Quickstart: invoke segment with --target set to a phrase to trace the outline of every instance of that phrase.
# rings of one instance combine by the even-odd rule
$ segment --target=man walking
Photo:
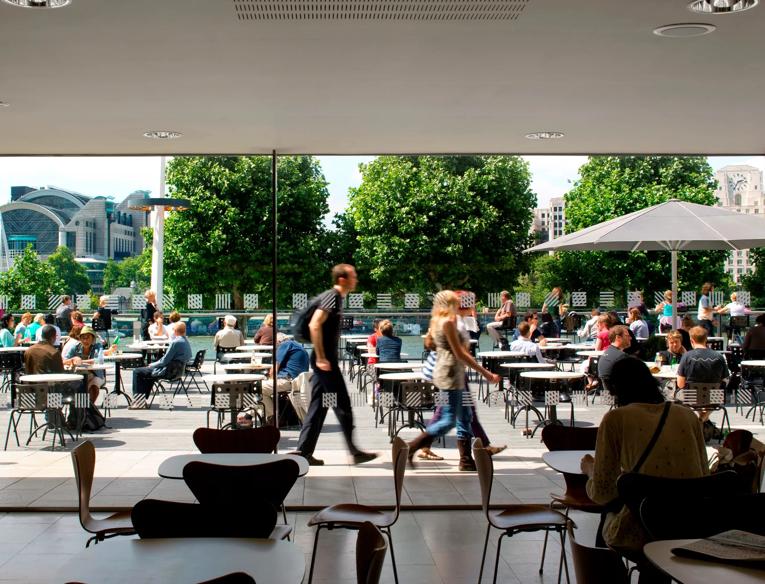
[[[355,289],[357,282],[356,268],[348,264],[338,264],[332,270],[333,287],[319,295],[316,300],[316,308],[310,321],[309,327],[313,351],[311,355],[311,364],[314,372],[311,383],[311,398],[307,413],[301,430],[296,453],[305,457],[312,466],[322,465],[324,461],[314,458],[313,454],[329,407],[324,406],[324,395],[336,394],[336,405],[332,407],[339,421],[354,464],[359,464],[373,460],[377,455],[359,450],[353,443],[353,415],[349,397],[345,382],[339,367],[338,346],[342,317],[342,303],[346,295]]]

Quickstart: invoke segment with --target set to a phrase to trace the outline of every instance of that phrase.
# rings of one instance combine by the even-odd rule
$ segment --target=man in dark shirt
[[[756,319],[756,326],[752,327],[747,333],[744,339],[742,347],[743,347],[745,358],[756,359],[761,359],[765,354],[765,314],[760,314]]]
[[[314,372],[311,383],[311,399],[301,431],[296,453],[305,457],[311,465],[322,465],[323,461],[312,457],[328,410],[324,404],[325,398],[332,399],[331,394],[336,397],[336,404],[333,409],[339,421],[355,465],[375,459],[377,454],[362,452],[353,444],[353,414],[345,382],[339,367],[338,350],[343,298],[356,287],[357,279],[355,268],[347,264],[341,264],[334,267],[332,271],[333,288],[324,292],[316,298],[316,308],[311,319],[309,327],[313,351],[311,355],[311,364]]]
[[[705,327],[697,326],[690,329],[690,335],[692,346],[692,350],[685,353],[681,359],[678,368],[677,387],[682,390],[688,383],[720,383],[729,376],[726,360],[722,353],[711,349],[707,348],[707,331]]]
[[[623,325],[617,325],[609,329],[609,338],[610,344],[598,361],[598,376],[603,384],[604,388],[608,390],[608,383],[614,364],[620,360],[629,357],[625,352],[631,345],[631,335],[628,327]]]
[[[41,330],[41,342],[32,345],[24,354],[25,373],[29,374],[64,373],[64,367],[61,353],[53,344],[57,334],[54,326],[50,325],[44,325]]]

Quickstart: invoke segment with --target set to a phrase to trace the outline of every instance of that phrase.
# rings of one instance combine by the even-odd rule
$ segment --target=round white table
[[[116,362],[141,358],[143,356],[139,353],[115,353],[117,354],[104,355],[104,361],[109,362],[111,361]]]
[[[29,349],[29,347],[27,346],[16,346],[12,347],[0,347],[0,352],[4,352],[8,353],[13,352],[23,352]]]
[[[583,350],[576,353],[578,356],[589,357],[598,357],[602,356],[605,352],[606,351],[598,350]]]
[[[77,382],[83,382],[83,376],[71,373],[67,373],[61,374],[55,373],[53,374],[32,374],[20,376],[19,381],[26,383],[54,383]]]
[[[583,474],[580,465],[581,459],[586,455],[595,456],[595,450],[562,450],[560,451],[551,451],[543,453],[542,458],[545,463],[552,469],[565,474],[570,474],[579,475]]]
[[[249,362],[253,356],[251,354],[237,353],[224,353],[221,358],[222,363],[234,361],[245,361]]]
[[[154,583],[169,582],[197,582],[209,580],[234,572],[246,572],[259,584],[298,584],[303,581],[305,569],[305,557],[301,549],[293,543],[281,540],[222,538],[131,539],[117,537],[109,541],[109,545],[92,546],[77,553],[57,572],[57,581],[99,582],[106,584],[133,584],[137,581]]]
[[[272,349],[271,345],[256,345],[244,345],[236,347],[236,351],[245,352],[261,352],[269,356],[270,356]]]
[[[271,364],[255,363],[230,363],[226,364],[222,364],[221,367],[225,372],[234,371],[251,371],[266,370],[271,368]]]
[[[529,371],[521,373],[521,376],[525,378],[535,379],[558,380],[575,380],[584,377],[584,373],[580,372],[547,371]]]
[[[206,382],[211,383],[243,382],[255,382],[264,380],[265,376],[261,374],[214,374],[205,376],[203,378]]]
[[[555,368],[555,365],[551,363],[527,362],[517,362],[515,363],[506,363],[500,364],[500,367],[509,369],[530,370],[551,370]]]
[[[658,379],[676,380],[678,375],[676,368],[675,370],[662,368],[661,370],[652,374],[652,376]]]
[[[765,579],[765,570],[718,562],[676,556],[670,551],[674,548],[696,541],[692,539],[684,539],[682,540],[665,540],[652,542],[645,545],[643,551],[650,562],[660,570],[682,584],[706,584],[710,582],[720,582],[726,584],[762,584]]]
[[[375,363],[374,365],[375,369],[382,370],[408,370],[423,369],[423,363],[419,362],[392,362],[390,363]]]
[[[183,479],[183,468],[190,462],[194,461],[227,466],[251,466],[265,464],[281,460],[293,460],[299,465],[299,477],[307,474],[309,470],[308,461],[302,456],[286,454],[264,453],[211,453],[205,454],[197,453],[195,454],[177,455],[164,460],[160,465],[158,471],[159,476],[170,479]]]
[[[476,355],[480,358],[487,358],[489,359],[506,358],[523,357],[527,355],[523,352],[517,351],[491,351],[487,352],[480,352]]]
[[[765,360],[743,360],[740,364],[741,366],[752,367],[764,367],[765,369]]]
[[[411,381],[426,380],[422,372],[415,371],[405,372],[399,372],[389,373],[385,373],[378,376],[378,379],[384,381]]]

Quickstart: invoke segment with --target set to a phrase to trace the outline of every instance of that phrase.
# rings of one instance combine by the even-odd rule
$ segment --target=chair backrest
[[[570,522],[568,528],[569,540],[576,576],[576,581],[589,584],[629,584],[628,573],[623,561],[619,554],[610,548],[590,547],[580,544],[575,537],[575,531]]]
[[[211,390],[211,406],[216,409],[223,410],[228,410],[235,408],[240,410],[252,407],[256,401],[256,396],[254,390],[255,382],[241,382],[213,383]]]
[[[157,538],[202,537],[232,537],[267,538],[276,524],[277,512],[272,504],[252,498],[247,502],[245,519],[240,516],[242,512],[241,498],[229,496],[223,504],[217,506],[146,499],[140,501],[132,508],[131,519],[136,532],[142,539]]]
[[[720,387],[720,383],[703,383],[689,382],[686,387],[682,389],[681,394],[682,403],[689,406],[718,405],[724,404],[725,400],[725,390]]]
[[[22,368],[23,364],[23,352],[12,351],[10,352],[0,352],[0,371],[15,371]]]
[[[482,498],[482,506],[484,513],[488,516],[489,507],[493,480],[493,462],[489,454],[484,447],[482,440],[479,438],[474,438],[472,445],[472,450],[479,478],[480,487]]]
[[[95,449],[93,444],[90,440],[85,440],[71,451],[71,455],[78,492],[79,516],[81,525],[85,528],[91,519],[91,516],[89,507],[92,489],[95,465]]]
[[[41,384],[16,384],[16,396],[15,407],[20,410],[37,411],[44,411],[48,405],[48,386]]]
[[[206,349],[198,350],[193,361],[193,368],[198,370],[203,366],[206,353]]]
[[[280,439],[280,431],[272,425],[259,428],[233,430],[220,430],[208,428],[199,428],[194,431],[193,441],[201,453],[274,453]]]
[[[237,347],[236,346],[228,347],[218,346],[217,349],[217,353],[231,353],[236,351]]]
[[[387,544],[383,535],[377,527],[370,522],[365,522],[359,527],[356,545],[356,562],[357,584],[378,584],[387,550]]]
[[[235,493],[241,493],[248,500],[267,501],[276,509],[280,508],[299,476],[299,465],[295,460],[283,459],[261,465],[239,466],[218,465],[196,461],[185,464],[183,471],[184,480],[200,504],[215,507],[226,506],[232,499],[242,501]]]
[[[710,349],[718,351],[722,351],[724,348],[724,341],[720,339],[711,339],[707,341],[707,347]]]
[[[596,445],[598,427],[589,427],[585,428],[564,426],[552,424],[544,427],[542,431],[542,441],[549,451],[578,450],[594,450]]]
[[[400,386],[401,403],[404,407],[418,410],[430,408],[434,406],[434,387],[432,383],[424,381],[410,381],[408,382],[402,382]]]
[[[409,451],[409,447],[407,443],[403,441],[400,437],[396,436],[393,441],[392,448],[392,459],[394,474],[394,481],[396,501],[396,505],[394,521],[397,519],[400,509],[401,496],[403,489],[403,484],[408,456]]]
[[[747,327],[749,324],[749,316],[730,316],[730,324],[732,327],[741,328]]]
[[[256,584],[255,580],[249,575],[243,572],[234,572],[220,577],[198,583],[199,584]]]

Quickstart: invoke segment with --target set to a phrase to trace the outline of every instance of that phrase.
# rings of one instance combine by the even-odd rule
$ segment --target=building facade
[[[765,214],[765,198],[763,198],[763,172],[758,168],[747,165],[729,165],[719,169],[715,174],[718,185],[715,193],[720,206],[745,214]],[[742,276],[751,272],[754,267],[750,262],[749,255],[749,250],[738,250],[730,252],[725,265],[726,272],[730,274],[736,283],[740,282]]]
[[[534,215],[531,228],[531,234],[536,235],[539,243],[541,243],[561,237],[565,232],[565,202],[563,196],[551,199],[548,207],[538,208],[534,209]]]
[[[67,246],[74,254],[76,259],[86,267],[95,292],[101,292],[104,266],[109,259],[117,260],[142,253],[144,244],[141,229],[147,225],[146,212],[129,208],[149,196],[149,191],[136,191],[119,204],[103,196],[91,197],[55,187],[34,188],[14,185],[11,189],[11,201],[0,207],[3,236],[2,248],[5,255],[3,266],[10,266],[16,256],[21,254],[28,245],[32,246],[42,259],[52,254],[58,246]]]

